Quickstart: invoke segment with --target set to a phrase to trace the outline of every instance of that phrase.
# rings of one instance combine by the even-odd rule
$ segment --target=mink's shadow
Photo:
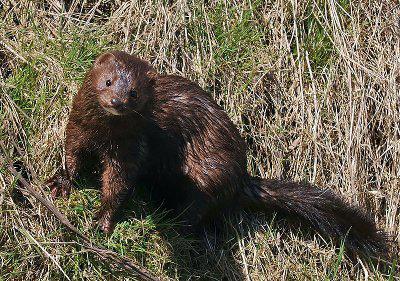
[[[238,250],[234,232],[227,223],[215,222],[204,227],[199,232],[188,234],[185,230],[184,223],[180,220],[180,216],[168,209],[150,192],[143,187],[138,187],[131,199],[127,201],[124,213],[120,220],[121,222],[131,218],[142,218],[151,219],[155,226],[154,232],[157,233],[169,248],[169,261],[165,264],[163,269],[170,278],[181,280],[246,280],[244,275],[242,266],[235,257]],[[223,225],[223,228],[216,226]],[[146,256],[141,257],[145,260]]]

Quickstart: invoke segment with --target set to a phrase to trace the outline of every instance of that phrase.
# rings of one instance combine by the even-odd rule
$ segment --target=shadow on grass
[[[151,236],[155,235],[162,239],[162,244],[168,245],[168,261],[164,264],[163,269],[164,274],[171,278],[181,280],[246,280],[244,274],[242,265],[238,263],[234,256],[237,251],[237,245],[233,229],[227,229],[227,224],[221,221],[210,224],[195,233],[186,233],[186,228],[173,211],[166,210],[161,203],[153,199],[151,193],[140,187],[133,197],[142,201],[129,200],[126,204],[123,215],[120,219],[120,227],[124,222],[141,218],[141,222],[147,224],[144,228],[147,233],[143,235],[142,244],[142,253],[139,258],[147,266],[154,258],[152,253],[154,245],[144,244],[151,242]]]

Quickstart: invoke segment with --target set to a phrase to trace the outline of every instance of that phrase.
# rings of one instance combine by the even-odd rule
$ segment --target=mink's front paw
[[[62,197],[68,198],[70,194],[73,185],[72,183],[65,174],[65,172],[57,172],[55,175],[46,181],[46,185],[50,187],[51,195],[53,199],[57,198],[61,196]]]
[[[111,234],[113,231],[115,227],[115,223],[113,220],[111,215],[109,211],[100,211],[96,216],[97,223],[102,232],[106,234]]]

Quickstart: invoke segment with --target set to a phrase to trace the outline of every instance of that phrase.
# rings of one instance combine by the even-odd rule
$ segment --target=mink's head
[[[146,104],[151,98],[151,85],[156,74],[149,63],[136,57],[123,52],[115,51],[100,55],[95,61],[93,66],[90,72],[91,90],[99,104],[107,113],[114,115],[126,115],[143,110]]]

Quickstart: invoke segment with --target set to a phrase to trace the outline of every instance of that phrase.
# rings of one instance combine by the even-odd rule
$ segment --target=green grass
[[[394,247],[398,252],[400,220],[399,216],[398,169],[400,162],[398,108],[396,104],[398,85],[394,82],[398,74],[394,65],[399,55],[393,50],[399,39],[395,36],[396,8],[389,3],[372,2],[368,4],[342,0],[337,2],[311,1],[282,3],[274,1],[245,1],[234,3],[220,1],[190,2],[150,1],[126,3],[119,6],[108,1],[72,1],[78,4],[73,12],[63,1],[16,1],[2,4],[0,25],[0,139],[6,146],[0,153],[14,161],[21,160],[32,170],[33,184],[39,187],[61,164],[64,131],[71,103],[95,57],[106,50],[119,49],[134,53],[150,61],[159,72],[183,75],[197,82],[214,96],[237,125],[250,148],[248,166],[251,173],[265,177],[304,180],[333,189],[350,201],[368,207],[381,227],[394,237]],[[143,186],[126,207],[125,217],[110,236],[103,235],[96,226],[95,216],[100,204],[100,192],[92,181],[83,179],[68,199],[55,200],[55,205],[92,241],[133,259],[157,275],[180,280],[346,280],[399,280],[399,270],[396,259],[381,264],[351,264],[343,245],[337,247],[308,229],[300,228],[273,214],[236,214],[222,218],[222,233],[215,234],[212,228],[201,238],[180,237],[176,230],[180,222],[152,203],[150,195]],[[135,280],[126,272],[122,271],[90,254],[76,237],[70,233],[38,202],[15,195],[15,179],[5,170],[5,163],[0,163],[0,280]],[[372,124],[379,124],[380,144],[375,144],[376,133]],[[383,32],[393,40],[383,40]]]
[[[254,57],[256,50],[262,46],[261,42],[263,35],[262,31],[259,26],[259,22],[255,15],[257,7],[261,3],[254,3],[251,8],[241,10],[239,15],[236,7],[228,7],[224,4],[220,3],[210,12],[210,19],[212,28],[218,48],[214,55],[215,64],[215,68],[223,72],[225,68],[233,68],[237,71],[241,72],[252,71],[255,67]]]

